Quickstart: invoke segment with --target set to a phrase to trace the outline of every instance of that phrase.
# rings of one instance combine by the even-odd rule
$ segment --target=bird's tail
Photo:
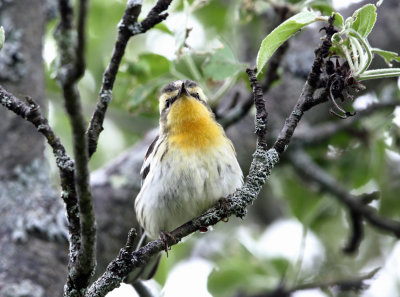
[[[158,268],[161,259],[162,253],[161,251],[160,253],[151,257],[149,261],[145,266],[137,268],[133,270],[129,274],[124,280],[125,283],[129,283],[132,284],[139,280],[148,280],[152,278],[155,274]],[[143,234],[140,239],[137,245],[136,250],[140,249],[143,246],[147,243],[147,237],[145,233],[143,231]]]

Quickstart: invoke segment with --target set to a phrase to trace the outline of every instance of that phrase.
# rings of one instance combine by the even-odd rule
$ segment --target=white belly
[[[161,160],[154,160],[140,192],[135,200],[135,207],[137,218],[149,237],[157,238],[161,231],[169,232],[190,220],[198,216],[213,205],[220,199],[229,195],[242,185],[242,173],[232,149],[228,146],[223,146],[206,155],[197,151],[190,154],[181,154],[170,152]],[[172,164],[180,164],[181,166],[172,166]]]

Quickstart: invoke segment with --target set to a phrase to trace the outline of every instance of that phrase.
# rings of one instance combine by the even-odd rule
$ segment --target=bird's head
[[[188,80],[179,80],[171,83],[166,86],[161,90],[161,94],[159,99],[160,121],[161,128],[168,130],[180,127],[183,128],[185,124],[191,123],[194,124],[197,122],[207,119],[215,119],[207,103],[207,98],[201,88],[195,82]]]

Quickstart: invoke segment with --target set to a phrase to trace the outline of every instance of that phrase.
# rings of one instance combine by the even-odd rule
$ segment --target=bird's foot
[[[223,210],[225,213],[226,217],[225,217],[221,220],[224,222],[228,222],[229,220],[228,216],[229,210],[228,205],[229,201],[225,198],[220,198],[222,199],[218,200],[219,206],[219,208]]]
[[[168,250],[170,250],[170,247],[168,245],[168,239],[173,239],[171,240],[176,241],[175,237],[171,234],[172,233],[162,231],[161,233],[160,231],[160,238],[163,242],[164,246],[164,249],[168,258]]]

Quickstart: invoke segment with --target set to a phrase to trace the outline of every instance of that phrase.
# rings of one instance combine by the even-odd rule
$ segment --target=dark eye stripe
[[[207,107],[208,106],[206,102],[206,101],[201,98],[200,97],[198,93],[190,93],[191,96],[195,98],[200,102]]]
[[[165,103],[166,102],[165,106],[163,110],[164,111],[166,110],[176,101],[177,97],[178,96],[173,96],[175,97],[171,97],[167,99],[166,99]]]
[[[200,97],[198,93],[190,93],[190,95],[198,100],[202,101],[201,100]]]
[[[173,96],[175,97],[171,97],[165,100],[165,106],[163,110],[164,111],[165,111],[170,108],[175,101],[176,101],[177,97],[178,96]],[[195,98],[202,103],[206,105],[205,101],[201,99],[198,93],[196,92],[197,93],[192,92],[194,93],[190,93],[191,96]]]

